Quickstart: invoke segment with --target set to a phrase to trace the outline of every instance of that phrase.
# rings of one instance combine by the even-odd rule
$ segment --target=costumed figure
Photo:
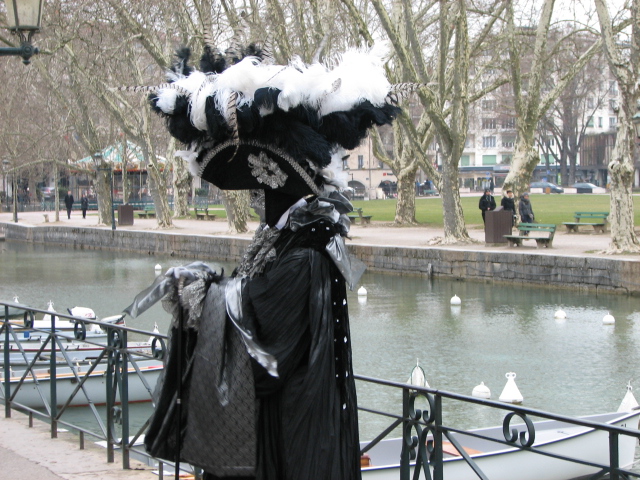
[[[163,376],[157,387],[155,412],[145,438],[146,449],[154,456],[191,463],[205,470],[205,479],[248,478],[275,480],[353,480],[361,477],[355,382],[353,378],[346,287],[352,288],[363,271],[362,263],[349,257],[343,240],[349,233],[351,204],[340,192],[343,150],[356,148],[373,125],[390,124],[398,113],[396,91],[409,88],[404,84],[395,89],[385,78],[381,57],[370,51],[346,51],[333,68],[294,59],[287,65],[274,65],[265,50],[251,44],[231,58],[206,46],[198,70],[188,65],[189,51],[183,48],[168,76],[170,82],[156,87],[133,87],[128,90],[149,90],[152,108],[166,118],[169,133],[189,147],[180,153],[194,174],[222,189],[251,190],[252,204],[263,220],[235,273],[227,277],[200,263],[172,269],[139,296],[127,310],[133,317],[163,297],[165,308],[174,314]],[[184,328],[178,333],[179,303],[186,313]],[[181,415],[175,403],[178,387],[182,388]],[[178,421],[182,422],[179,439],[175,439]],[[180,379],[175,374],[184,366]]]

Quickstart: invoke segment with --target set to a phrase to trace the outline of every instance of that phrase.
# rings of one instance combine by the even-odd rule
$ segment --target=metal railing
[[[115,450],[120,449],[123,469],[129,469],[131,453],[157,461],[162,475],[163,464],[176,465],[165,460],[151,459],[138,442],[149,424],[148,417],[133,434],[130,430],[131,413],[128,389],[133,379],[140,379],[151,401],[153,385],[145,379],[143,362],[151,360],[162,360],[166,351],[166,336],[111,323],[70,316],[8,302],[0,302],[0,344],[3,348],[3,387],[0,398],[5,403],[5,417],[11,417],[12,409],[26,413],[32,418],[39,418],[51,424],[51,437],[56,438],[59,425],[78,432],[81,449],[86,435],[107,443],[107,462],[115,462]],[[640,437],[640,430],[591,421],[443,391],[356,375],[355,379],[373,388],[391,389],[391,395],[402,391],[401,413],[389,413],[359,405],[359,411],[385,418],[391,423],[376,438],[363,447],[361,453],[371,452],[399,428],[401,439],[398,450],[397,478],[405,480],[422,478],[440,480],[446,479],[445,442],[449,442],[458,452],[459,461],[464,461],[478,478],[492,480],[482,470],[482,464],[460,444],[460,435],[500,444],[506,448],[589,466],[595,471],[590,478],[595,479],[608,475],[610,479],[640,478],[640,474],[621,468],[618,461],[621,437],[633,437],[635,445]],[[607,434],[609,463],[605,464],[554,453],[535,444],[536,428],[533,417],[562,422],[570,426],[583,427]],[[482,431],[463,430],[443,424],[443,400],[477,405],[506,412],[502,427],[503,438],[483,437]],[[65,420],[63,416],[79,396],[88,407],[98,427],[97,432]],[[104,401],[106,408],[106,421],[102,420],[87,382],[98,371],[105,379]],[[98,354],[80,368],[69,353],[68,342],[81,342],[98,348]],[[36,389],[41,406],[37,407],[18,401],[21,389]],[[128,341],[134,334],[152,338],[147,352],[134,348]],[[34,328],[34,317],[51,315],[52,328]],[[32,338],[40,334],[37,351],[30,353],[25,346],[25,332]],[[61,398],[58,387],[70,377],[74,387],[69,395]],[[62,319],[76,323],[72,332],[57,331],[56,326]],[[105,333],[106,343],[90,335],[98,326]],[[523,421],[516,429],[512,424],[514,418]],[[44,364],[47,368],[46,377],[42,377],[40,369]],[[23,369],[19,375],[14,373],[19,368]]]

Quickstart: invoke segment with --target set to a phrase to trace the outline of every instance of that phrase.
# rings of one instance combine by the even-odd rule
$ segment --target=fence
[[[585,473],[595,480],[608,474],[611,479],[640,478],[640,474],[625,469],[632,462],[640,432],[637,428],[640,410],[589,418],[570,417],[444,391],[356,375],[357,382],[385,390],[381,395],[402,393],[401,412],[390,413],[359,405],[360,412],[388,419],[389,424],[373,441],[360,444],[363,460],[372,460],[370,465],[363,463],[363,478],[430,479],[440,480],[459,477],[454,470],[463,471],[462,478],[496,479],[505,478],[572,478],[579,475],[559,477],[563,471]],[[122,316],[100,320],[75,317],[8,302],[0,302],[0,341],[2,345],[3,387],[0,398],[5,403],[5,417],[10,417],[13,409],[50,423],[52,438],[56,436],[60,425],[77,432],[82,449],[86,435],[105,442],[107,462],[115,462],[115,452],[120,449],[122,468],[129,469],[131,454],[152,461],[138,442],[149,424],[148,418],[132,433],[130,426],[132,401],[150,400],[166,349],[166,335],[135,329],[116,323]],[[493,429],[463,430],[445,424],[444,400],[506,411],[502,426]],[[87,405],[99,432],[63,419],[63,415],[72,405]],[[549,426],[564,437],[555,443],[549,436]],[[50,315],[50,326],[35,320],[36,315]],[[134,335],[149,336],[149,342],[129,342]],[[96,407],[100,404],[106,405],[106,422],[102,418]],[[527,465],[535,466],[532,477],[523,476]],[[91,352],[81,363],[78,356],[83,349]],[[175,465],[158,459],[162,479],[162,464]],[[552,422],[533,422],[533,418],[545,419]],[[591,442],[588,449],[583,442],[588,438]],[[399,438],[391,438],[399,430]],[[512,471],[510,465],[520,470]]]

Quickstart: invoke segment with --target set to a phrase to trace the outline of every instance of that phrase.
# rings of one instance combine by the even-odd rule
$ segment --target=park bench
[[[357,223],[358,219],[359,220],[361,224],[370,224],[372,216],[370,215],[363,215],[362,208],[356,208],[355,211],[358,215],[348,215],[352,223]]]
[[[204,212],[200,211],[199,213],[198,211],[198,207],[194,205],[194,213],[197,220],[215,220],[216,216],[215,214],[209,214],[208,209],[208,207],[205,207]]]
[[[551,224],[520,223],[517,227],[519,231],[519,235],[503,235],[509,243],[509,246],[521,246],[524,240],[535,240],[538,248],[544,247],[551,248],[557,225]],[[537,234],[539,235],[531,235],[531,233]]]
[[[137,213],[139,218],[155,218],[156,215],[154,206],[152,205],[145,205],[142,211],[137,211]]]
[[[429,189],[431,190],[426,190],[422,193],[426,196],[436,196],[438,195],[438,191],[434,189]]]
[[[578,233],[578,227],[583,226],[592,226],[595,232],[600,233],[605,233],[607,229],[609,212],[575,212],[574,216],[575,222],[563,222],[567,230],[567,234],[573,232]],[[586,222],[582,220],[591,220]]]

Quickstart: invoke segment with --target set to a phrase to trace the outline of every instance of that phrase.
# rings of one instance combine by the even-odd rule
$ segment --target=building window
[[[502,136],[502,146],[508,148],[513,148],[515,144],[515,140],[516,140],[515,136]]]
[[[475,142],[475,138],[473,134],[468,134],[465,140],[465,148],[473,148]]]
[[[383,162],[379,160],[378,163],[379,168],[382,169],[384,168],[384,162]]]
[[[513,155],[509,155],[511,154],[507,155],[502,155],[501,158],[501,163],[504,164],[511,164],[513,157]]]
[[[497,162],[497,156],[495,155],[483,155],[482,158],[482,165],[495,165]]]
[[[496,146],[496,137],[494,136],[487,136],[483,137],[483,147],[486,148],[495,148]]]
[[[610,81],[609,84],[609,93],[617,95],[618,92],[617,85],[616,81]]]
[[[505,129],[515,129],[516,125],[516,121],[515,117],[508,117],[510,118],[506,118],[502,119],[502,128]]]
[[[587,123],[587,127],[594,127],[594,121],[593,116],[590,116],[588,121]]]
[[[482,108],[483,110],[494,111],[496,110],[496,100],[483,100],[482,103]]]
[[[358,169],[363,169],[364,167],[364,156],[362,155],[358,155]]]
[[[497,123],[495,118],[483,118],[482,121],[482,129],[495,129]]]
[[[617,100],[615,99],[610,99],[609,102],[609,106],[612,111],[617,111],[618,107]]]
[[[348,170],[349,168],[348,161],[348,157],[342,159],[342,166],[343,170]]]
[[[588,97],[587,100],[587,108],[591,108],[590,109],[594,108],[594,99],[592,97]]]
[[[460,166],[464,166],[463,167],[471,165],[470,164],[470,159],[469,155],[462,155],[460,161]]]
[[[616,127],[617,123],[617,117],[609,117],[609,127],[612,128]]]
[[[598,117],[598,127],[601,128],[603,127],[603,117]]]

